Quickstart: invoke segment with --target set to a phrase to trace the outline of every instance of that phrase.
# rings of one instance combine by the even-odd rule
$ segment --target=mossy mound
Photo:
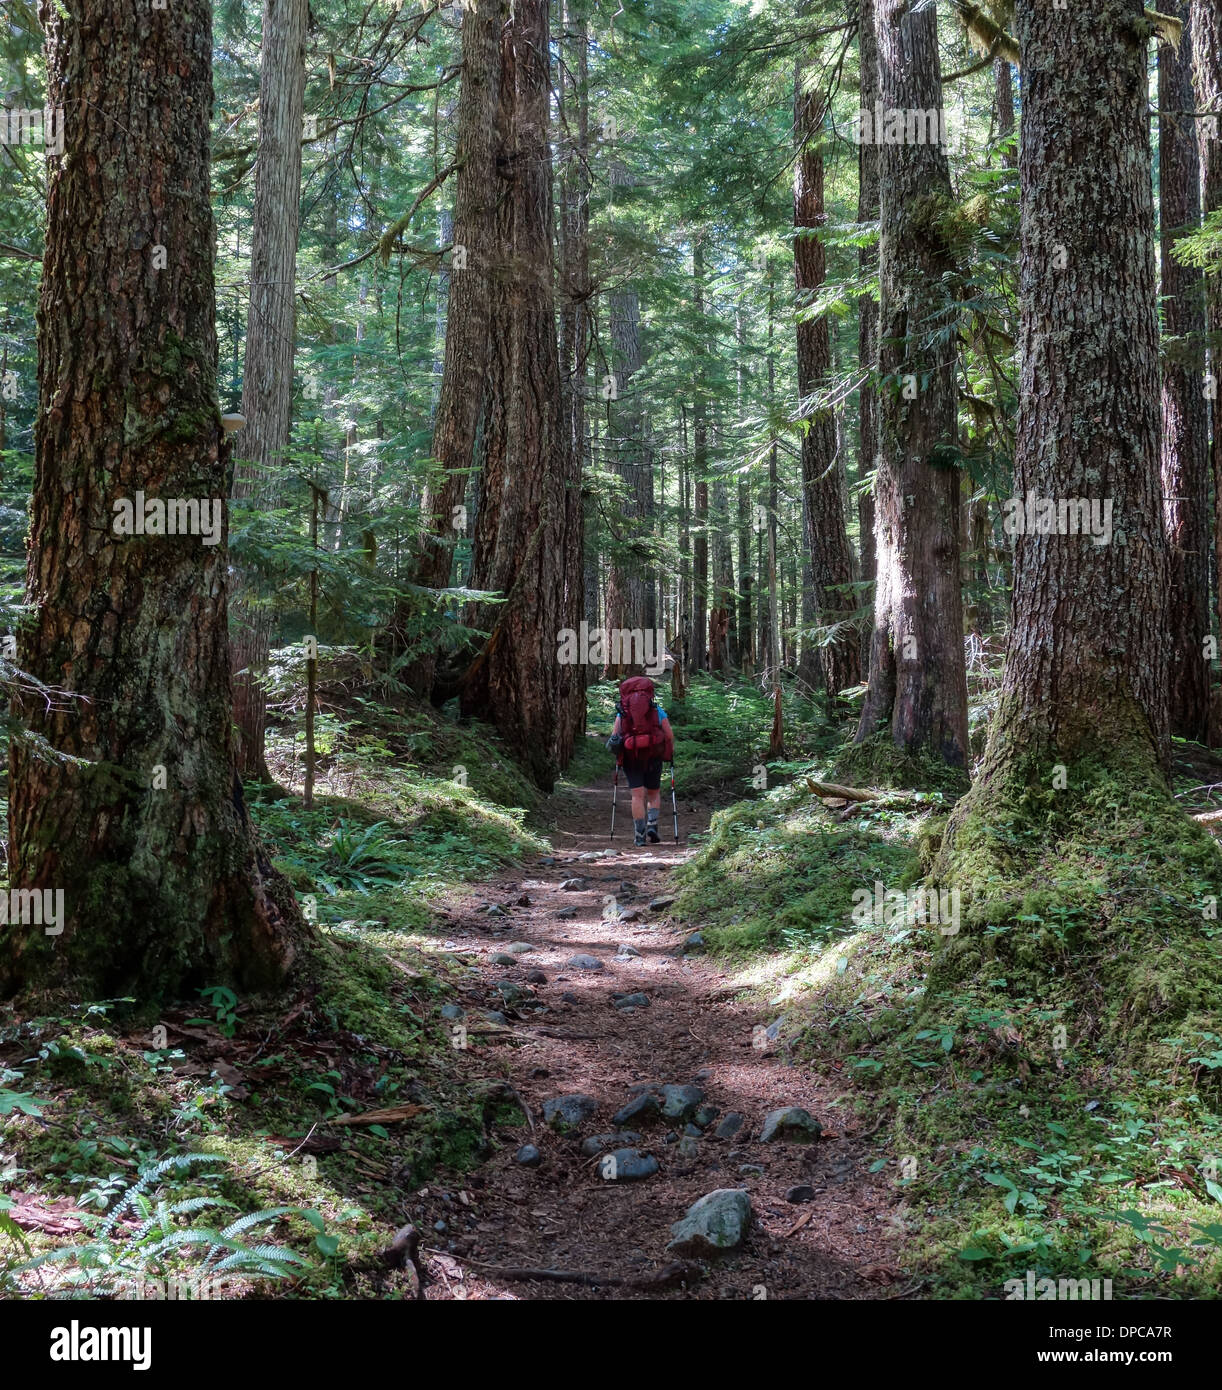
[[[910,754],[896,747],[889,734],[882,731],[859,742],[846,744],[836,760],[832,779],[843,784],[877,788],[910,789],[940,793],[953,798],[966,792],[969,782],[967,771],[950,766],[941,759],[926,753]]]

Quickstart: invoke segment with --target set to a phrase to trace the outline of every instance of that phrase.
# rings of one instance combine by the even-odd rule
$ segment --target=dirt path
[[[479,966],[463,996],[470,1078],[505,1078],[529,1108],[535,1129],[493,1130],[502,1147],[458,1189],[435,1185],[413,1206],[429,1255],[430,1298],[881,1298],[902,1291],[890,1223],[892,1188],[866,1170],[877,1154],[856,1130],[852,1107],[830,1104],[841,1094],[807,1075],[775,1042],[761,1050],[756,1029],[772,1020],[739,1002],[726,972],[695,952],[682,953],[686,937],[651,900],[668,895],[670,871],[692,853],[681,843],[634,849],[630,814],[622,797],[614,846],[608,840],[609,786],[568,794],[554,840],[554,860],[503,876],[451,905],[449,943]],[[666,1290],[627,1283],[611,1287],[506,1277],[488,1268],[545,1269],[639,1281],[679,1258],[665,1251],[672,1223],[712,1189],[745,1187],[755,1213],[751,1233],[738,1251],[704,1262],[707,1277]],[[684,1123],[663,1119],[623,1126],[641,1135],[635,1149],[658,1160],[660,1171],[639,1181],[607,1181],[597,1158],[582,1155],[581,1140],[617,1130],[611,1118],[645,1084],[696,1084],[719,1114],[681,1146]],[[815,1143],[759,1142],[764,1115],[783,1106],[803,1106],[823,1124],[825,1134]],[[581,1093],[599,1107],[575,1131],[562,1135],[545,1126],[542,1109],[548,1098]],[[707,808],[680,805],[680,836],[708,827]],[[511,1009],[497,986],[519,986],[538,1000]],[[645,993],[650,1006],[617,1010],[612,993]],[[736,1137],[717,1138],[716,1129],[732,1111],[745,1117]],[[511,943],[530,943],[511,966],[491,961]],[[542,1156],[537,1168],[518,1162],[519,1146],[534,1142]],[[584,969],[568,964],[575,955],[593,956],[603,968]],[[791,1203],[786,1191],[805,1184],[814,1198]],[[484,1020],[491,1008],[505,1013],[503,1028]],[[669,796],[664,794],[663,831],[671,831]],[[639,915],[632,921],[604,916],[610,910]],[[576,876],[583,880],[580,891],[560,885]],[[508,916],[489,916],[488,904],[501,905]],[[624,944],[640,954],[616,954]]]

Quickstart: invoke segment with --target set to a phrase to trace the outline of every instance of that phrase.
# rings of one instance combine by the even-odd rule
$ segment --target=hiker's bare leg
[[[648,792],[648,806],[656,811],[660,806],[661,792],[660,788],[656,789],[650,789]]]
[[[633,820],[644,820],[646,813],[646,789],[642,787],[632,789],[631,798]],[[649,796],[654,797],[656,793],[650,792]]]

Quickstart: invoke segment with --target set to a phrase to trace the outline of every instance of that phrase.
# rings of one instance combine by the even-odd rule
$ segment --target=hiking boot
[[[636,846],[644,846],[646,843],[646,838],[644,833],[637,831],[635,834],[635,838],[634,842]]]
[[[648,829],[647,834],[648,842],[652,844],[660,843],[660,836],[656,825],[651,824]]]

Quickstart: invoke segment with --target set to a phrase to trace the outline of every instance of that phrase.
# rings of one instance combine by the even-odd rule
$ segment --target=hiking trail
[[[559,792],[548,805],[557,820],[552,853],[449,900],[446,945],[477,968],[459,993],[468,1035],[462,1063],[469,1084],[501,1078],[528,1108],[532,1124],[491,1126],[497,1152],[461,1180],[441,1175],[410,1203],[428,1261],[427,1298],[785,1298],[874,1299],[900,1296],[905,1278],[896,1267],[895,1193],[885,1176],[867,1171],[877,1157],[847,1099],[850,1088],[811,1076],[778,1039],[758,1034],[777,1017],[746,1002],[729,969],[684,946],[689,936],[668,918],[671,871],[689,857],[688,836],[708,828],[710,807],[679,799],[680,845],[673,844],[668,777],[663,777],[662,844],[635,849],[623,786],[615,842],[609,841],[610,776],[587,788]],[[753,1208],[750,1229],[738,1249],[716,1255],[667,1251],[672,1226],[707,1192],[744,1187]],[[765,1116],[784,1107],[802,1107],[824,1126],[815,1142],[761,1141]],[[603,1156],[582,1152],[582,1142],[622,1129],[634,1135],[605,1149],[631,1148],[654,1174],[633,1180],[621,1154],[613,1181],[603,1175]],[[611,1118],[644,1091],[665,1085],[698,1089],[654,1094],[680,1116],[644,1115],[614,1125]],[[545,1102],[563,1097],[589,1097],[597,1106],[572,1102],[574,1127],[561,1134],[544,1121]],[[549,1270],[575,1279],[506,1277],[508,1271]],[[535,1145],[538,1167],[519,1161],[521,1146]],[[620,1008],[614,995],[648,998]]]

